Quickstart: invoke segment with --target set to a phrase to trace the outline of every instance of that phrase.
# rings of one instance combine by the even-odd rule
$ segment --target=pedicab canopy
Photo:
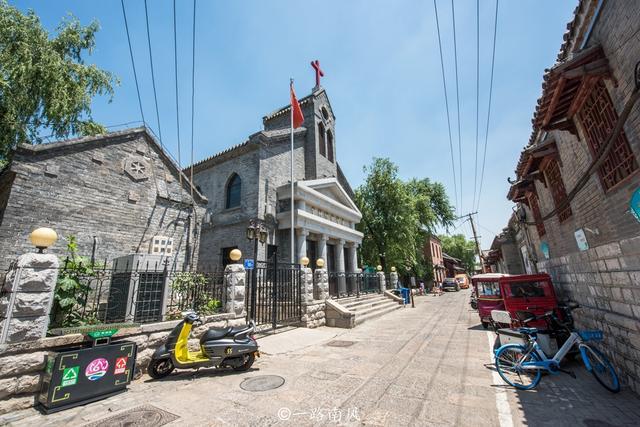
[[[499,273],[487,273],[473,276],[472,281],[478,300],[478,310],[481,322],[486,327],[491,323],[491,310],[503,310],[508,311],[512,319],[517,319],[517,311],[529,311],[535,315],[541,315],[548,311],[557,309],[558,304],[551,278],[548,274],[518,275],[511,275]]]

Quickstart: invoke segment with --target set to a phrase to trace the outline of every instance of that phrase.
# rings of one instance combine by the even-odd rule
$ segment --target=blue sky
[[[298,97],[308,94],[315,83],[310,61],[318,58],[325,73],[323,81],[336,115],[336,143],[338,160],[354,188],[365,178],[362,169],[374,156],[391,158],[399,167],[402,178],[425,177],[444,183],[453,201],[454,189],[433,2],[422,0],[327,0],[316,2],[274,0],[218,1],[198,0],[196,53],[195,140],[194,157],[196,161],[239,142],[260,129],[262,116],[288,102],[288,78],[295,78]],[[493,97],[483,192],[477,217],[483,248],[489,247],[494,234],[504,228],[513,206],[504,198],[520,152],[530,136],[533,107],[540,94],[543,70],[554,63],[568,21],[577,2],[572,0],[501,0],[499,12]],[[70,11],[86,25],[95,17],[101,24],[96,50],[86,60],[116,74],[121,82],[111,103],[97,97],[93,104],[94,117],[106,126],[141,120],[120,4],[118,0],[85,1],[78,0],[34,1],[10,1],[22,10],[34,9],[47,29],[54,30],[61,18]],[[476,115],[476,1],[455,0],[463,167],[461,212],[471,211],[473,198]],[[172,0],[148,0],[151,37],[163,141],[177,158],[176,119]],[[191,21],[192,1],[178,1],[178,48],[182,161],[185,166],[190,162]],[[146,120],[157,133],[157,128],[147,47],[143,0],[125,0]],[[495,1],[481,0],[480,5],[480,162],[486,122]],[[438,0],[456,163],[458,159],[451,2]],[[468,222],[455,230],[470,235]]]

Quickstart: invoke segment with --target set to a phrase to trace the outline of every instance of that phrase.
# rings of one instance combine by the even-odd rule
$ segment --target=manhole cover
[[[84,427],[116,427],[120,426],[133,427],[152,427],[165,425],[179,418],[178,416],[151,405],[142,405],[144,406],[135,407],[118,414],[84,425]]]
[[[332,341],[331,341],[326,344],[327,346],[336,347],[348,347],[356,343],[355,341],[338,340],[334,340]]]
[[[264,375],[246,379],[239,385],[243,390],[250,391],[265,391],[275,389],[283,385],[285,381],[283,377],[276,375]]]

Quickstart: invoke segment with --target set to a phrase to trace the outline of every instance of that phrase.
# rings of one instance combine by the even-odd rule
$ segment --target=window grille
[[[551,157],[548,161],[544,171],[547,181],[548,187],[551,193],[556,208],[567,199],[567,195],[557,160]],[[562,222],[569,218],[572,214],[570,205],[567,206],[558,212],[558,217],[561,223]]]
[[[599,80],[581,110],[579,116],[585,132],[585,137],[594,157],[606,142],[617,121],[618,117],[603,80]],[[618,137],[598,172],[605,191],[610,189],[628,176],[637,169],[637,162],[623,130]]]
[[[530,193],[528,196],[529,205],[532,211],[538,235],[540,238],[546,234],[546,230],[541,215],[538,201],[538,197],[536,193]]]
[[[168,255],[168,256],[172,255],[173,247],[173,239],[165,236],[155,236],[152,240],[150,254],[157,255]]]

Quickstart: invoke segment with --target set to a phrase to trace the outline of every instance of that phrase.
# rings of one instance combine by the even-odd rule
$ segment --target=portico
[[[328,271],[347,272],[353,272],[358,271],[358,263],[357,250],[362,241],[363,234],[356,230],[355,226],[360,220],[362,216],[356,205],[339,183],[336,178],[325,178],[321,179],[296,182],[294,186],[294,199],[295,259],[299,260],[303,256],[308,256],[313,267],[318,258],[326,259]],[[286,185],[278,188],[278,194],[279,206],[285,207],[277,213],[278,228],[285,234],[289,232],[291,225],[289,206],[290,192],[290,187]]]

